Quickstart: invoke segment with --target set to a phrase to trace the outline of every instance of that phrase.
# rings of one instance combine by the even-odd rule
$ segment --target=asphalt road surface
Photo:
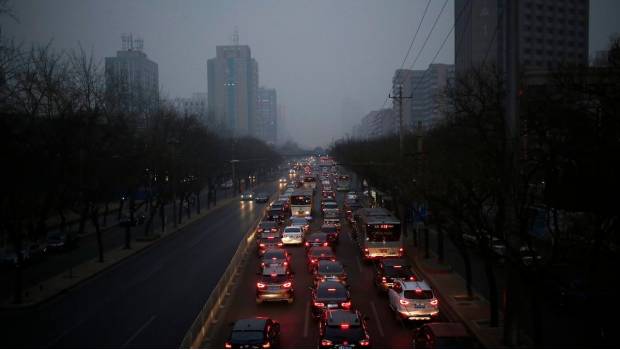
[[[259,262],[258,255],[254,251],[247,260],[245,268],[230,297],[230,301],[214,331],[215,335],[208,346],[214,348],[223,348],[231,328],[230,324],[239,319],[257,316],[266,316],[281,322],[281,348],[309,348],[318,346],[318,322],[310,314],[311,293],[308,288],[313,284],[306,263],[304,247],[286,247],[292,255],[292,264],[294,275],[295,300],[293,304],[282,302],[264,302],[258,305],[255,300],[255,287]],[[351,285],[352,309],[357,309],[370,318],[368,323],[372,348],[411,348],[411,333],[416,324],[406,323],[396,319],[388,306],[387,296],[378,292],[373,283],[373,265],[363,263],[357,246],[351,238],[349,225],[343,223],[343,230],[340,236],[340,241],[335,250],[338,260],[344,264]],[[312,224],[312,229],[318,230],[321,224],[320,211],[319,190],[315,197],[315,219]],[[343,194],[338,192],[338,199],[341,209],[343,202]],[[444,315],[439,320],[446,320]],[[440,314],[442,303],[440,299]]]
[[[3,347],[34,348],[176,348],[225,270],[241,239],[261,212],[265,204],[236,201],[213,211],[203,219],[193,223],[144,251],[137,254],[51,301],[30,309],[0,310],[0,325]],[[258,188],[267,192],[275,192],[275,184],[269,184]]]

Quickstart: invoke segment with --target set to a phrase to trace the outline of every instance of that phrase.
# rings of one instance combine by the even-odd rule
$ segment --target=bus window
[[[368,241],[380,242],[387,241],[398,241],[400,238],[400,225],[392,224],[377,224],[373,225],[367,225],[366,235]]]

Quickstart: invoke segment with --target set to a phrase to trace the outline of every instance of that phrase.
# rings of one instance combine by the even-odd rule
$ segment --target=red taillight
[[[321,345],[324,346],[330,346],[332,345],[332,341],[327,339],[323,339],[322,341],[321,339]]]
[[[369,346],[369,344],[370,344],[368,339],[362,339],[364,340],[360,340],[359,344],[361,345],[359,346]]]
[[[230,342],[226,342],[225,344],[225,348],[229,349],[232,348],[232,344]]]
[[[288,266],[288,262],[285,261],[284,264],[284,266]]]
[[[263,344],[262,347],[263,348],[270,348],[271,346],[270,342],[267,342]]]
[[[290,288],[292,286],[292,282],[287,282],[283,284],[282,287],[286,288]]]
[[[261,243],[258,245],[262,248],[265,247],[265,244]]]
[[[266,237],[270,240],[274,239],[274,237],[270,236],[268,237]]]
[[[309,246],[309,242],[305,242],[305,246]]]
[[[409,278],[411,281],[415,281],[416,280],[414,276],[412,276]]]
[[[271,231],[272,232],[277,232],[277,229],[276,228],[272,228]]]
[[[317,260],[315,259],[311,259],[311,263],[313,264],[317,263]]]
[[[284,245],[282,244],[284,243],[281,242],[277,243],[278,248],[279,247],[282,247]]]
[[[399,301],[401,305],[409,305],[409,301],[402,299],[399,300]]]
[[[314,306],[317,307],[324,307],[324,303],[320,302],[314,302]]]
[[[349,329],[349,324],[343,323],[344,324],[340,324],[340,328],[345,330],[348,329]]]
[[[263,261],[261,264],[261,267],[265,267],[265,263]]]
[[[364,248],[364,253],[365,255],[369,255],[369,249],[368,248]]]
[[[382,277],[382,282],[385,283],[387,282],[387,278],[385,277],[386,276]]]
[[[260,228],[256,231],[259,233],[261,233],[265,230],[261,228]]]
[[[399,248],[399,252],[402,252],[400,253],[404,252],[404,250],[401,246],[401,248]]]
[[[350,300],[349,302],[343,302],[342,301],[341,306],[346,309],[350,308],[351,304]]]
[[[328,246],[328,242],[324,242],[323,245],[324,246]]]
[[[263,283],[259,282],[258,281],[257,286],[260,290],[261,289],[266,287],[267,286]]]
[[[434,306],[437,306],[438,304],[438,299],[434,299],[432,300],[431,300],[430,304]]]

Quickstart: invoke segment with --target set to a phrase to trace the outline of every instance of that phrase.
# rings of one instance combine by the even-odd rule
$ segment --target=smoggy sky
[[[286,108],[286,127],[290,138],[305,146],[326,146],[334,139],[344,136],[368,111],[382,107],[390,87],[392,75],[401,64],[426,4],[427,0],[277,0],[261,1],[255,0],[179,1],[133,0],[129,1],[107,0],[96,1],[76,0],[13,0],[14,13],[20,22],[5,17],[1,18],[3,35],[25,43],[46,43],[53,39],[53,46],[59,50],[76,48],[79,42],[84,47],[92,50],[97,58],[112,56],[121,48],[121,33],[131,33],[144,39],[144,50],[150,58],[158,63],[162,97],[188,97],[194,92],[205,92],[207,87],[206,60],[215,56],[216,45],[230,44],[234,26],[238,27],[241,44],[248,44],[259,65],[259,85],[278,89],[278,102]],[[591,0],[590,37],[590,53],[604,49],[611,33],[620,33],[620,0]],[[454,18],[453,0],[449,1],[414,69],[426,68],[453,24]],[[445,0],[433,0],[405,68],[410,67]],[[452,34],[435,63],[454,63],[454,44]]]

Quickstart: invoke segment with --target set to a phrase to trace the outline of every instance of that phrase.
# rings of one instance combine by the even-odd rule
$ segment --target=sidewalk
[[[462,322],[465,326],[478,340],[484,348],[503,348],[503,321],[500,313],[500,327],[489,327],[490,306],[487,300],[475,291],[472,297],[468,297],[464,279],[454,271],[450,265],[439,263],[434,255],[425,260],[422,247],[414,247],[411,242],[406,242],[407,255],[411,258],[415,272],[419,273],[423,279],[429,283],[441,300],[442,311],[447,313],[448,318]]]
[[[235,196],[217,201],[217,205],[205,210],[198,215],[194,214],[191,219],[185,221],[176,228],[169,228],[164,232],[157,232],[148,237],[134,235],[134,239],[131,244],[131,249],[126,249],[120,247],[106,251],[104,255],[104,262],[100,263],[97,258],[88,261],[76,266],[68,271],[64,272],[39,283],[35,286],[24,289],[23,300],[21,304],[14,304],[12,297],[6,300],[0,301],[0,309],[5,308],[19,308],[35,306],[56,296],[103,272],[109,268],[153,245],[158,244],[166,238],[171,236],[192,223],[202,219],[211,212],[239,199]]]

